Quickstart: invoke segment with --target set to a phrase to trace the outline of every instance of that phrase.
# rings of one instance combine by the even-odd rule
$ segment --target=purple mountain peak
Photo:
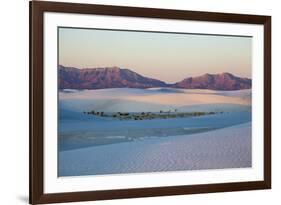
[[[212,74],[207,73],[203,75],[195,77],[190,77],[183,79],[183,80],[173,84],[167,84],[164,82],[159,80],[146,77],[139,74],[128,69],[115,66],[111,67],[95,68],[86,68],[80,69],[72,67],[66,67],[62,65],[58,65],[59,75],[59,89],[93,89],[116,88],[140,88],[165,87],[169,87],[187,89],[201,89],[224,90],[230,90],[251,89],[251,79],[237,77],[230,73]]]

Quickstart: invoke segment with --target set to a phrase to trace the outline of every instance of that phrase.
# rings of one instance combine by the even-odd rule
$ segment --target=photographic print
[[[213,35],[194,33],[175,33],[161,32],[59,27],[58,32],[58,177],[71,176],[118,174],[198,170],[248,168],[252,166],[252,126],[251,122],[252,116],[251,96],[252,78],[252,36]]]
[[[29,188],[30,204],[57,203],[144,197],[221,192],[271,189],[271,16],[243,14],[116,6],[38,1],[30,1],[30,52],[30,72],[29,165]]]

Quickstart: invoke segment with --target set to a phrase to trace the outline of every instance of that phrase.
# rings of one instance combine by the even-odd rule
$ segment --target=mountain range
[[[182,80],[173,84],[168,84],[163,81],[156,79],[146,77],[139,74],[128,69],[124,69],[117,67],[95,68],[88,68],[80,69],[72,67],[66,67],[62,65],[58,65],[59,85],[59,89],[93,89],[116,88],[121,88],[125,87],[134,88],[141,88],[164,87],[180,88],[185,89],[200,89],[223,90],[232,90],[251,89],[251,79],[245,78],[241,78],[229,73],[213,74],[205,74],[201,76],[195,77],[189,77]]]

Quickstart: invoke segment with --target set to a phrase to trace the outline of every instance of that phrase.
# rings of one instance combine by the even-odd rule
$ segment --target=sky
[[[122,68],[127,68],[144,76],[158,79],[169,83],[173,83],[181,80],[187,77],[198,76],[207,73],[214,74],[228,72],[238,76],[251,78],[251,71],[252,57],[251,53],[252,45],[252,37],[227,36],[167,33],[151,32],[108,30],[69,28],[59,28],[58,33],[58,42],[59,64],[66,66],[81,68],[87,68],[110,67],[116,66]]]

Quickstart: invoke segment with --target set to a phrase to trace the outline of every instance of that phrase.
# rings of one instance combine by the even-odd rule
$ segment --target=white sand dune
[[[185,91],[183,92],[174,92],[166,93],[168,92],[163,93],[159,92],[157,94],[146,96],[129,96],[125,99],[137,100],[135,101],[142,102],[157,103],[161,102],[162,104],[184,106],[191,105],[206,104],[207,101],[210,104],[222,104],[227,103],[243,105],[249,105],[251,102],[251,98],[245,96],[245,94],[249,94],[250,90],[244,91],[246,90],[232,91],[224,91],[202,90],[191,90],[185,89],[179,91]],[[175,89],[178,90],[180,89]]]
[[[127,88],[115,88],[113,89],[91,90],[74,91],[76,90],[68,90],[59,93],[59,98],[64,107],[71,110],[83,111],[92,110],[101,110],[107,112],[115,112],[119,111],[130,112],[137,112],[146,111],[155,112],[160,110],[179,109],[183,109],[183,111],[193,110],[199,105],[206,110],[206,106],[210,108],[210,111],[213,111],[214,105],[218,105],[225,111],[230,108],[234,111],[236,108],[245,106],[249,107],[251,103],[251,90],[227,91],[201,90],[174,89],[168,88],[137,89]],[[227,106],[222,106],[224,104]],[[207,101],[208,106],[206,104]]]
[[[138,89],[126,88],[112,88],[114,89],[90,90],[64,90],[59,92],[59,98],[61,146],[59,153],[59,176],[66,176],[93,175],[169,171],[215,169],[251,167],[251,90],[228,91],[196,90],[165,88]],[[179,112],[198,111],[207,111],[224,112],[213,115],[193,118],[169,119],[162,120],[122,121],[92,116],[83,114],[82,111],[88,111],[92,110],[108,112],[143,112],[175,111]],[[208,132],[200,130],[201,133],[193,134],[189,129],[211,127]]]
[[[168,94],[164,95],[158,94],[160,95],[144,96],[130,96],[125,99],[132,100],[134,100],[140,102],[154,103],[158,103],[161,102],[161,104],[165,105],[169,105],[184,106],[191,105],[206,104],[206,102],[213,104],[217,103],[221,104],[226,103],[230,103],[243,105],[247,105],[248,103],[247,101],[242,99],[238,97],[220,96],[221,95],[215,96],[212,94],[185,94],[187,93],[181,94],[176,94],[172,93],[174,94]]]
[[[239,125],[198,134],[176,136],[162,137],[150,139],[145,139],[132,142],[128,142],[113,144],[63,151],[59,151],[59,176],[99,175],[104,174],[136,173],[147,172],[175,171],[186,170],[220,169],[231,168],[238,168],[251,167],[251,123],[245,123]]]

